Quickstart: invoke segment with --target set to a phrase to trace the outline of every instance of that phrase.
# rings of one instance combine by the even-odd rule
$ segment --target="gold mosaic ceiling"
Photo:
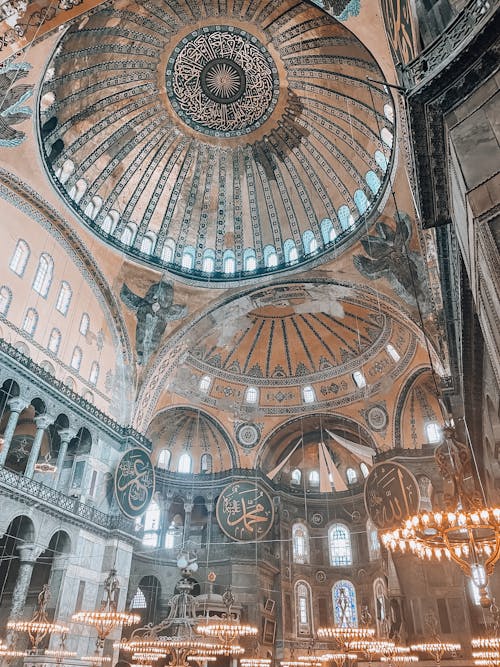
[[[64,34],[47,68],[40,99],[40,134],[46,166],[62,196],[96,234],[133,256],[191,278],[225,282],[294,267],[353,239],[362,221],[381,197],[391,157],[392,111],[390,96],[367,78],[382,79],[382,73],[369,52],[349,30],[320,9],[303,2],[233,2],[178,0],[119,1],[93,13]]]

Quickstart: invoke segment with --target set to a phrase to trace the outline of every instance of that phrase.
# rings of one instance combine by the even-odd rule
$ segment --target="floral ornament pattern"
[[[33,85],[15,83],[26,76],[31,67],[28,63],[8,63],[0,66],[0,147],[11,147],[18,146],[26,137],[25,133],[12,127],[28,119],[32,114],[32,110],[23,104],[33,95]]]
[[[411,222],[409,216],[403,212],[395,215],[396,229],[383,222],[377,222],[375,226],[378,235],[370,235],[360,241],[368,256],[357,255],[353,257],[353,263],[360,273],[369,279],[386,278],[391,284],[395,292],[409,304],[415,307],[418,303],[424,312],[428,311],[430,306],[426,288],[427,282],[424,263],[419,253],[413,251],[408,247],[411,236]]]

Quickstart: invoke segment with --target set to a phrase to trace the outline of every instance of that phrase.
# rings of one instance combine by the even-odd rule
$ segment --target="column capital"
[[[67,444],[75,437],[77,432],[69,428],[59,429],[58,433],[61,440],[61,443],[65,443]]]
[[[35,563],[35,562],[42,552],[43,548],[33,543],[23,543],[16,548],[19,553],[21,563]]]
[[[48,426],[54,423],[55,419],[52,415],[48,414],[42,414],[37,416],[36,416],[34,420],[36,425],[38,429],[42,429],[44,430],[48,428]]]
[[[184,502],[184,508],[185,512],[190,513],[192,512],[194,504],[191,502]]]
[[[19,397],[15,397],[8,400],[8,405],[11,411],[12,412],[21,413],[29,404],[27,401]]]

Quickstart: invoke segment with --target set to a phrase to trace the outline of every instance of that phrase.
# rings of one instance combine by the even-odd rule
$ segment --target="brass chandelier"
[[[473,480],[471,449],[456,440],[454,430],[451,426],[445,426],[443,442],[436,450],[435,459],[445,482],[445,509],[440,511],[422,511],[405,519],[402,527],[382,535],[382,543],[392,552],[409,552],[424,560],[448,560],[456,563],[478,588],[481,606],[488,608],[492,604],[487,589],[488,580],[500,556],[500,507],[487,507],[483,495],[478,491]]]
[[[44,584],[41,591],[38,596],[35,612],[30,620],[20,620],[10,621],[6,624],[8,629],[18,632],[27,632],[31,643],[31,652],[34,653],[38,652],[40,645],[44,638],[51,634],[60,634],[64,635],[68,633],[69,629],[67,626],[57,623],[49,621],[47,614],[47,606],[50,599],[50,592],[48,584]],[[7,654],[1,653],[5,656]]]
[[[104,589],[103,598],[99,609],[90,611],[82,611],[77,613],[72,616],[72,620],[76,622],[95,627],[97,631],[96,652],[97,657],[98,650],[103,648],[105,640],[114,629],[121,625],[132,625],[140,621],[140,615],[126,612],[117,612],[119,589],[119,585],[116,570],[112,568],[104,583]]]

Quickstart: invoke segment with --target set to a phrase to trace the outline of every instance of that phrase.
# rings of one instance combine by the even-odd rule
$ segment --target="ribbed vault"
[[[373,57],[348,29],[320,9],[303,2],[235,3],[151,0],[142,4],[133,0],[106,6],[66,32],[49,63],[40,100],[40,133],[46,165],[67,202],[98,235],[132,255],[189,276],[226,281],[236,276],[250,278],[263,271],[271,272],[306,261],[349,240],[382,193],[391,156],[393,114],[388,93],[367,78],[383,78]]]

